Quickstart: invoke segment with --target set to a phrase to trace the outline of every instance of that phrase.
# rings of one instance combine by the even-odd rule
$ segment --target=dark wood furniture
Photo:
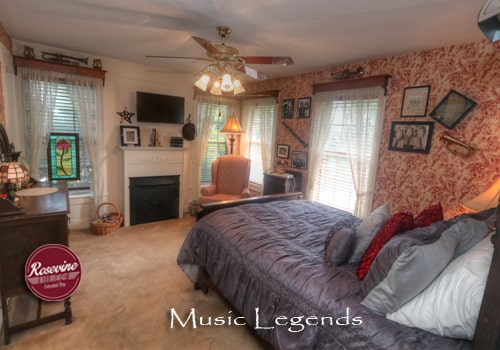
[[[11,325],[9,321],[9,312],[8,299],[24,293],[30,293],[25,281],[25,263],[33,251],[44,244],[60,244],[68,246],[68,237],[69,233],[68,220],[69,206],[67,190],[63,187],[57,187],[57,191],[49,194],[33,196],[18,196],[19,200],[17,204],[23,208],[22,212],[11,215],[0,216],[0,288],[5,344],[10,344],[11,334],[64,318],[66,324],[71,323],[72,316],[70,298],[64,300],[64,310],[58,313],[41,317],[41,309],[42,301],[39,299],[37,319],[23,323]]]
[[[232,200],[217,202],[205,203],[200,205],[201,210],[199,211],[197,216],[197,220],[201,219],[204,216],[214,211],[221,209],[228,208],[240,205],[247,204],[260,203],[264,203],[272,201],[285,200],[294,200],[303,199],[303,194],[300,192],[291,192],[293,193],[282,194],[278,194],[262,196],[246,198],[237,200]]]
[[[287,173],[279,174],[281,173],[264,173],[263,195],[294,192],[295,187],[294,175]]]
[[[285,173],[281,174],[274,172],[264,173],[263,190],[263,195],[277,194],[282,193],[298,192],[302,192],[302,173],[295,171],[287,170]]]
[[[495,234],[491,238],[494,248],[493,254],[484,294],[479,314],[471,349],[477,350],[490,349],[500,350],[500,307],[498,299],[500,295],[500,241],[499,237],[500,231],[500,200],[496,210]]]

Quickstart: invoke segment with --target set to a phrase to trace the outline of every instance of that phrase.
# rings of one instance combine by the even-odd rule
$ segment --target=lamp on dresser
[[[13,202],[14,202],[16,196],[15,192],[24,184],[29,182],[30,178],[29,173],[26,167],[20,163],[16,162],[4,162],[0,164],[0,184],[6,184],[7,194],[7,198]]]
[[[463,203],[465,207],[478,211],[486,210],[487,209],[496,207],[498,205],[500,193],[500,176],[495,183],[485,191],[473,198]]]

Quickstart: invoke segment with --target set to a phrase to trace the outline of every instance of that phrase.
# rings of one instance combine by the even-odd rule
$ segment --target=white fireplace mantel
[[[124,189],[123,193],[124,201],[123,205],[124,217],[124,226],[130,226],[130,200],[129,179],[132,177],[157,176],[164,176],[179,175],[180,189],[182,189],[183,168],[184,158],[184,153],[187,149],[183,147],[139,147],[125,146],[121,148],[123,156],[123,183]],[[179,217],[182,217],[183,211],[183,201],[182,190],[180,190],[179,207]]]

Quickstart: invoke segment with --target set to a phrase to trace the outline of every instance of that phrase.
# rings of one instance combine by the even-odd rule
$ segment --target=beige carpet
[[[175,309],[179,316],[184,317],[194,308],[198,316],[227,316],[231,310],[214,291],[210,291],[207,295],[193,289],[193,285],[176,263],[177,254],[185,236],[195,221],[192,217],[146,224],[121,229],[107,236],[95,236],[87,230],[71,231],[70,236],[70,246],[80,258],[82,265],[82,282],[72,298],[73,323],[65,326],[63,321],[58,321],[12,335],[11,345],[3,345],[3,331],[0,349],[169,349],[261,349],[265,348],[248,328],[241,326],[199,326],[193,330],[191,326],[183,328],[177,321],[170,329],[171,308]],[[49,303],[42,311],[62,310],[61,303]]]

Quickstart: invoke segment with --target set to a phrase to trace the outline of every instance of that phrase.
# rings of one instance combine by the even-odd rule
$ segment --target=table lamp
[[[224,126],[220,131],[222,133],[229,133],[230,135],[230,154],[233,154],[234,140],[235,142],[234,134],[238,134],[242,133],[242,129],[240,124],[237,118],[233,115],[231,115],[227,121]]]
[[[16,196],[15,192],[19,189],[22,184],[29,182],[30,178],[27,168],[23,165],[17,162],[4,162],[0,164],[0,184],[6,184],[7,190],[7,198],[13,202],[14,202]]]
[[[500,178],[498,178],[496,182],[490,187],[485,191],[477,196],[463,203],[464,206],[473,210],[481,211],[496,207],[498,204],[500,193]]]

